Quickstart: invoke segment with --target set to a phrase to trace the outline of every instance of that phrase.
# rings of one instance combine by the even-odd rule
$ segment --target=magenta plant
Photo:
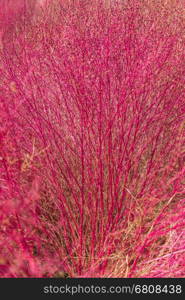
[[[73,277],[98,276],[153,277],[184,276],[185,254],[183,234],[185,226],[184,220],[185,208],[184,201],[185,145],[184,132],[185,94],[184,45],[183,26],[178,16],[170,14],[176,27],[171,30],[171,21],[161,23],[160,15],[153,9],[147,14],[139,1],[117,1],[109,6],[106,2],[99,0],[92,5],[90,1],[65,1],[59,0],[49,4],[37,14],[26,14],[14,19],[14,26],[10,28],[1,23],[3,34],[0,58],[0,188],[1,211],[0,266],[0,277],[42,277],[53,276],[55,271],[63,269]],[[159,264],[163,258],[165,267],[171,260],[173,264],[172,272],[165,268],[162,274]],[[114,268],[121,264],[122,270]],[[183,238],[177,240],[178,235]]]

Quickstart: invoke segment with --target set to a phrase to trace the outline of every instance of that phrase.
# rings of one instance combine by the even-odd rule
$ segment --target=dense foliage
[[[0,277],[52,277],[56,271],[64,270],[72,277],[181,277],[185,276],[185,94],[185,81],[184,12],[181,6],[181,1],[166,1],[165,5],[160,1],[131,1],[81,0],[73,1],[55,0],[28,6],[25,0],[14,0],[14,8],[11,3],[5,14],[0,13],[0,208]],[[4,2],[0,0],[0,9]],[[10,15],[12,22],[8,22]]]

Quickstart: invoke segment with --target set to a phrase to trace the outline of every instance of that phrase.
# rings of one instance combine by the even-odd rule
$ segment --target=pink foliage
[[[6,1],[10,5],[5,8],[5,1],[0,1],[0,26],[4,33],[0,55],[0,217],[1,224],[0,253],[0,277],[43,277],[52,276],[56,270],[63,269],[73,277],[80,276],[112,276],[115,264],[112,260],[114,253],[121,252],[130,259],[127,270],[127,277],[176,277],[185,275],[184,239],[185,193],[184,179],[185,169],[185,125],[184,121],[185,109],[185,80],[183,34],[181,23],[175,15],[174,20],[178,27],[174,33],[169,26],[164,28],[160,26],[156,14],[143,16],[143,9],[140,1],[126,0],[124,9],[118,3],[108,8],[103,1],[97,1],[94,7],[87,1],[55,1],[56,8],[46,1],[47,7],[37,19],[26,17],[30,20],[26,24],[20,17],[27,1]],[[169,242],[163,246],[158,245],[163,237]],[[7,30],[11,20],[12,24],[17,24],[18,31],[14,26]],[[173,266],[171,271],[166,267],[171,260]],[[164,265],[164,273],[159,266],[163,259]],[[160,259],[161,248],[164,252]],[[148,269],[142,271],[147,264]]]

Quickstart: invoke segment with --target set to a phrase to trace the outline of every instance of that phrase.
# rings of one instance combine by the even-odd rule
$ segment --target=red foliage
[[[181,257],[173,272],[164,271],[163,276],[184,276],[185,257],[182,261],[183,242],[177,241],[175,236],[184,232],[184,220],[185,206],[184,199],[185,125],[184,121],[185,105],[184,96],[185,76],[184,61],[183,30],[180,19],[174,15],[173,20],[177,26],[171,30],[171,22],[163,28],[160,24],[160,17],[154,9],[148,15],[138,1],[127,0],[123,7],[117,2],[110,7],[105,5],[104,1],[98,1],[93,7],[89,1],[65,1],[60,0],[50,6],[47,1],[47,8],[36,18],[25,15],[24,20],[18,17],[22,12],[22,1],[14,1],[15,8],[11,3],[4,16],[0,15],[1,27],[4,32],[0,56],[0,206],[1,210],[0,273],[2,277],[41,277],[52,276],[56,270],[63,269],[72,276],[119,276],[114,269],[115,265],[111,258],[118,252],[126,256],[127,268],[123,276],[161,276],[157,262],[156,269],[143,271],[143,266],[149,259],[155,264],[163,248],[159,245],[164,235],[168,243],[164,256],[171,259],[169,243],[172,243],[174,256],[181,252]],[[5,31],[10,16],[15,25]],[[174,238],[168,239],[170,231],[174,231]],[[116,259],[120,265],[120,256]]]

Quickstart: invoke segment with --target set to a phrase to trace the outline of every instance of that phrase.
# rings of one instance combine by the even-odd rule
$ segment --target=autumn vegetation
[[[26,0],[14,0],[15,6],[13,10],[7,7],[6,14],[1,14],[4,1],[0,0],[0,174],[0,277],[53,277],[57,271],[64,270],[71,277],[185,277],[185,59],[185,38],[184,34],[185,12],[182,1],[126,0],[93,0],[53,0],[28,6]],[[12,22],[9,22],[10,13]]]

